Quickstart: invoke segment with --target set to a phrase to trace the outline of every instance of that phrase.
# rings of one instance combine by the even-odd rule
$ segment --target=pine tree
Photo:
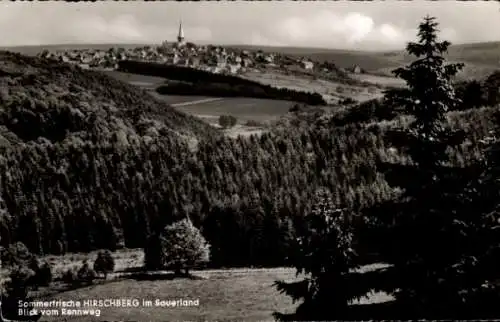
[[[326,191],[320,190],[317,194],[317,202],[311,214],[306,216],[307,230],[298,240],[298,248],[296,254],[292,256],[293,264],[297,270],[297,276],[304,273],[306,277],[302,281],[288,283],[283,281],[277,281],[275,284],[280,292],[288,295],[295,301],[302,300],[295,313],[291,314],[274,313],[274,317],[279,321],[302,320],[332,320],[347,319],[349,315],[349,302],[366,294],[369,290],[350,283],[352,280],[350,271],[356,267],[356,254],[352,247],[353,232],[347,215],[348,211],[336,207]]]
[[[393,292],[407,318],[453,318],[464,317],[467,312],[473,312],[478,299],[474,294],[491,276],[479,262],[488,248],[481,234],[491,235],[488,231],[492,224],[473,206],[478,206],[471,197],[471,182],[476,182],[481,170],[480,164],[459,168],[450,165],[447,149],[462,142],[464,137],[462,132],[449,130],[444,127],[447,112],[460,104],[460,100],[456,97],[452,81],[464,64],[445,64],[444,55],[451,43],[437,40],[438,24],[433,17],[427,16],[419,27],[418,42],[407,44],[407,52],[418,58],[408,66],[396,69],[393,74],[406,81],[406,88],[388,91],[386,95],[386,101],[400,107],[404,113],[415,117],[408,130],[391,131],[389,137],[394,146],[411,157],[412,162],[406,165],[382,163],[380,167],[390,185],[401,189],[402,195],[396,200],[379,206],[376,210],[377,219],[383,228],[380,240],[386,240],[380,246],[384,259],[393,265],[392,277],[398,288]]]

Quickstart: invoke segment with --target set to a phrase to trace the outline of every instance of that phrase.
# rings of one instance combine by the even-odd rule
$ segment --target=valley
[[[49,264],[52,273],[50,285],[30,289],[30,294],[39,299],[100,299],[131,296],[140,299],[200,299],[197,307],[103,308],[100,320],[240,320],[256,321],[269,320],[275,312],[293,313],[299,305],[276,289],[275,281],[297,282],[306,275],[296,274],[294,259],[298,237],[310,230],[307,214],[313,214],[325,200],[317,196],[325,188],[334,197],[327,206],[347,212],[355,229],[372,229],[361,215],[372,209],[380,216],[386,214],[374,206],[396,199],[401,191],[390,185],[375,159],[404,165],[410,163],[409,153],[392,147],[386,136],[393,130],[409,130],[409,116],[383,100],[385,90],[404,87],[405,83],[383,71],[407,62],[406,56],[396,53],[362,53],[287,48],[279,55],[306,56],[312,59],[335,58],[335,65],[347,70],[351,64],[364,64],[362,72],[346,72],[333,75],[265,67],[241,72],[237,77],[277,89],[319,94],[326,104],[309,105],[288,99],[229,96],[159,94],[157,89],[172,81],[165,77],[146,76],[115,70],[89,69],[51,59],[8,52],[0,52],[0,188],[0,225],[2,236],[2,263],[9,261],[10,269],[2,269],[2,285],[11,280],[17,265],[31,256]],[[465,168],[483,159],[483,141],[497,126],[499,74],[485,74],[492,67],[495,48],[483,44],[461,50],[453,49],[450,58],[459,59],[459,52],[470,63],[466,74],[478,81],[463,89],[452,83],[465,103],[446,112],[443,119],[445,129],[465,131],[466,141],[448,149],[450,164]],[[210,260],[199,267],[193,264],[189,274],[181,275],[170,267],[147,269],[147,249],[163,231],[157,227],[167,227],[186,219],[209,246]],[[378,231],[373,235],[356,232],[353,244],[359,254],[359,262],[344,270],[343,274],[355,274],[362,282],[393,267],[379,254],[384,250],[387,235]],[[353,311],[397,301],[390,291],[379,285],[387,280],[375,278],[374,286],[357,300],[348,299]],[[90,278],[86,275],[99,257],[97,250],[110,249],[114,265],[107,276]],[[48,317],[47,321],[93,321],[95,317]],[[235,124],[221,125],[221,117],[233,116]],[[486,58],[474,57],[472,52],[485,54]],[[346,230],[334,228],[340,237]],[[186,245],[196,238],[183,239]],[[189,248],[176,245],[175,250]]]

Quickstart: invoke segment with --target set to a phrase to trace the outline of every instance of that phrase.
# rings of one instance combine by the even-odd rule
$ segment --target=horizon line
[[[311,46],[283,45],[269,45],[247,44],[218,44],[205,41],[196,42],[190,41],[195,44],[218,46],[225,47],[254,47],[288,49],[309,49],[323,51],[335,51],[358,52],[383,53],[401,51],[405,51],[405,46],[398,49],[385,49],[376,50],[358,49],[334,48]],[[0,45],[0,48],[4,49],[30,47],[41,47],[48,46],[52,47],[77,46],[160,46],[162,43],[117,43],[104,42],[100,43],[64,43],[44,44],[32,45],[28,44],[26,45],[4,46]],[[500,43],[500,40],[496,41],[482,41],[476,42],[454,43],[450,47],[460,46]],[[175,43],[175,41],[166,41],[168,42]]]

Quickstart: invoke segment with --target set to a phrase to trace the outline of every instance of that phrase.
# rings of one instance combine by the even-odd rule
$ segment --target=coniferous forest
[[[383,261],[393,264],[392,276],[399,277],[386,285],[397,285],[396,297],[405,303],[405,313],[423,310],[436,317],[447,316],[465,298],[484,303],[489,294],[498,294],[500,235],[498,209],[498,154],[496,150],[500,88],[498,72],[485,80],[453,85],[453,76],[460,72],[460,65],[446,65],[441,55],[449,44],[436,41],[436,22],[427,17],[420,26],[421,42],[408,45],[407,51],[416,56],[414,63],[394,72],[408,83],[408,88],[388,91],[382,100],[365,103],[346,111],[311,116],[307,110],[291,113],[290,120],[259,136],[228,138],[195,118],[187,116],[157,101],[146,92],[97,73],[41,59],[2,52],[0,69],[0,230],[2,247],[20,241],[36,254],[60,254],[100,249],[143,248],[151,234],[178,220],[189,218],[211,246],[210,265],[216,267],[297,265],[300,249],[321,249],[328,241],[342,244],[344,229],[337,229],[334,239],[317,239],[308,235],[310,224],[307,214],[318,213],[318,190],[327,195],[330,208],[343,209],[343,223],[355,230],[349,236],[349,246],[356,250],[356,257],[333,255],[345,262],[343,271],[366,262]],[[301,316],[322,319],[346,318],[343,298],[338,301],[340,316],[312,316],[311,312],[323,313],[325,293],[316,304],[314,296],[298,295],[308,299]],[[317,277],[318,291],[333,282]],[[311,264],[307,271],[320,274],[321,269]],[[462,313],[474,305],[467,302]],[[437,300],[448,297],[446,304]],[[486,282],[488,290],[480,291]],[[430,289],[436,298],[429,298]]]

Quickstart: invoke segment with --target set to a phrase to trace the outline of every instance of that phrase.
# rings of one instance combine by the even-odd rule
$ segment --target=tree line
[[[304,103],[310,105],[326,105],[327,103],[320,94],[293,90],[285,88],[275,88],[271,86],[262,84],[251,84],[200,82],[198,81],[193,83],[173,83],[166,85],[159,86],[156,90],[159,94],[166,95],[193,95],[223,97],[243,97],[282,100]]]
[[[326,102],[320,94],[316,93],[296,91],[284,88],[277,88],[232,75],[218,74],[188,67],[130,60],[119,61],[119,69],[120,71],[143,75],[161,77],[166,79],[180,81],[176,83],[162,86],[157,89],[158,93],[162,94],[185,95],[199,95],[233,97],[237,96],[242,97],[264,98],[282,100],[288,100],[305,103],[311,105],[326,105]]]

